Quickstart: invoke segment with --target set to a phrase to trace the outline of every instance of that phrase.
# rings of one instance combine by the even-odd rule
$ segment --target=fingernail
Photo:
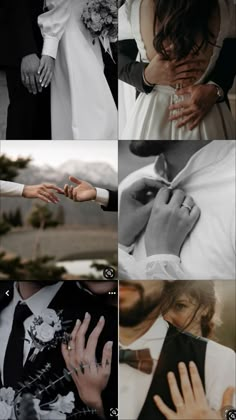
[[[42,79],[39,79],[40,84],[42,81]]]
[[[42,82],[41,86],[44,87],[44,84]]]
[[[77,326],[81,323],[80,319],[77,319],[76,322],[76,326]]]
[[[104,320],[104,316],[101,316],[99,320],[99,322],[102,322]]]
[[[85,319],[89,318],[90,316],[90,315],[87,311],[85,314]]]
[[[190,368],[195,368],[196,365],[194,365],[196,364],[192,361],[191,360],[189,364]]]
[[[107,348],[110,349],[111,349],[113,345],[113,341],[108,341],[107,344]]]

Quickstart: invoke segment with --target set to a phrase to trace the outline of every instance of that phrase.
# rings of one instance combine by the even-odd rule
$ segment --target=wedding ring
[[[190,213],[192,209],[192,207],[187,204],[184,203],[180,206],[183,207],[184,207],[189,210]]]
[[[71,352],[72,348],[69,344],[67,348],[69,352],[70,350]]]

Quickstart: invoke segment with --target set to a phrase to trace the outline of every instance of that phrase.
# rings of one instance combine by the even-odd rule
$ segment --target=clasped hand
[[[42,89],[47,87],[50,83],[52,79],[54,68],[55,61],[52,57],[45,55],[42,56],[41,59],[35,54],[31,54],[23,57],[21,64],[21,80],[26,89],[31,93],[35,95],[42,92]]]

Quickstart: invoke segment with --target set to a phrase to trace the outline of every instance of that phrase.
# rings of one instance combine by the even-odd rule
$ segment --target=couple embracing
[[[6,139],[46,139],[65,140],[69,139],[80,140],[115,139],[117,135],[117,111],[114,98],[115,94],[115,85],[112,76],[115,71],[115,51],[111,52],[114,47],[109,47],[109,41],[116,41],[116,8],[111,4],[105,2],[104,6],[108,22],[101,18],[101,4],[97,9],[95,4],[91,3],[92,12],[88,11],[85,0],[80,1],[72,0],[30,0],[8,1],[4,0],[2,11],[3,18],[2,35],[7,45],[2,46],[2,63],[6,69],[6,73],[10,104],[8,109],[7,130]],[[97,34],[88,28],[93,18],[92,13],[98,19]],[[99,35],[104,27],[109,32],[103,40],[106,45],[104,50],[99,40]],[[110,50],[110,55],[106,51]]]

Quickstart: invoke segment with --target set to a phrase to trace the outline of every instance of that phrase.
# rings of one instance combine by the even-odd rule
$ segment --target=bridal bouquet
[[[112,56],[110,44],[112,42],[116,42],[118,38],[118,13],[117,0],[89,0],[86,4],[82,13],[81,18],[85,26],[90,32],[95,41],[96,37],[100,40],[106,52],[108,52]]]

